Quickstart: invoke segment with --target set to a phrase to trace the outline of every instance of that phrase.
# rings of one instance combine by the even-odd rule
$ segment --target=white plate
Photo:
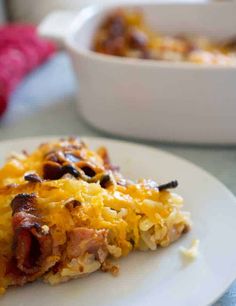
[[[152,306],[156,305],[167,306],[203,306],[211,304],[223,293],[236,277],[236,246],[235,242],[236,224],[236,200],[233,196],[221,183],[201,169],[186,161],[162,151],[143,146],[99,138],[84,138],[93,148],[103,144],[109,148],[113,163],[120,165],[124,174],[131,178],[145,177],[155,179],[161,182],[165,182],[171,179],[178,179],[180,184],[178,191],[185,199],[185,208],[192,213],[194,224],[192,231],[170,247],[153,252],[137,252],[132,254],[120,261],[121,269],[120,275],[115,278],[108,274],[98,272],[88,277],[71,281],[54,287],[39,282],[20,288],[11,288],[1,300],[1,306],[9,306],[13,305],[24,306],[48,306],[73,306],[77,305],[84,306]],[[47,141],[47,137],[42,138],[14,140],[0,143],[0,165],[8,153],[12,151],[18,151],[22,149],[33,150],[39,143]],[[200,255],[196,261],[190,264],[184,263],[179,251],[181,245],[188,246],[193,238],[200,238]]]

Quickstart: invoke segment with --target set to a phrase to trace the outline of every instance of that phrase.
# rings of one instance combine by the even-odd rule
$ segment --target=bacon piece
[[[105,169],[110,170],[115,172],[120,170],[120,168],[118,166],[112,165],[110,158],[110,157],[106,148],[104,147],[100,147],[97,151],[98,155],[102,158],[104,165]]]
[[[74,229],[69,233],[69,240],[67,246],[67,255],[70,259],[78,257],[86,253],[94,254],[96,259],[97,259],[101,262],[104,262],[108,254],[107,249],[107,237],[108,231],[104,229],[100,230],[90,229],[83,227],[78,227]]]
[[[22,193],[23,194],[19,194],[12,200],[11,204],[12,212],[13,217],[16,213],[23,211],[29,213],[31,213],[35,211],[35,203],[36,197],[34,194],[30,194]]]
[[[13,213],[13,217],[12,221],[14,234],[14,257],[16,264],[17,268],[22,272],[28,275],[31,275],[40,271],[43,265],[44,260],[51,255],[52,251],[52,239],[49,231],[45,231],[45,224],[44,227],[41,223],[40,217],[36,215],[36,194],[19,194],[13,199],[11,204]]]

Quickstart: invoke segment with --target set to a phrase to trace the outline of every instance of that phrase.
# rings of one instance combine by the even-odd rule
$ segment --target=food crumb
[[[180,250],[184,257],[190,260],[194,260],[198,257],[199,253],[199,247],[200,241],[198,239],[194,239],[191,244],[190,248],[181,247]]]
[[[43,234],[46,235],[49,233],[49,227],[47,225],[43,225],[41,228]]]
[[[108,261],[107,261],[103,263],[101,267],[101,270],[104,272],[110,272],[113,276],[117,276],[119,273],[119,266],[112,263]]]

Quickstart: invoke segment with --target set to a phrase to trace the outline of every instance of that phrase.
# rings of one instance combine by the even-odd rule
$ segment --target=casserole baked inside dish
[[[96,31],[93,43],[92,49],[97,52],[110,55],[135,58],[161,60],[176,62],[187,62],[199,64],[228,65],[236,65],[236,39],[219,42],[214,42],[204,36],[191,35],[182,33],[174,36],[166,35],[153,31],[149,25],[145,22],[143,14],[140,10],[124,9],[117,9],[106,16],[101,24]]]
[[[127,255],[131,250],[155,250],[158,246],[166,247],[190,229],[190,223],[189,214],[181,210],[183,199],[175,193],[171,193],[168,189],[177,187],[176,181],[161,185],[149,180],[142,179],[136,182],[124,179],[117,168],[111,164],[107,151],[103,146],[95,152],[89,149],[83,142],[76,138],[69,138],[40,145],[38,149],[31,154],[24,152],[12,155],[0,171],[0,290],[2,294],[9,285],[21,285],[41,278],[52,285],[92,273],[97,270],[108,271],[114,274],[118,274],[118,266],[112,263],[112,259]]]

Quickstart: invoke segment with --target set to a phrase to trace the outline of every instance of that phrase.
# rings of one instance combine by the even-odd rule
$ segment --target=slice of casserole
[[[181,197],[166,190],[178,186],[176,181],[159,186],[153,181],[143,179],[137,182],[124,179],[119,172],[118,168],[111,164],[106,149],[101,147],[97,152],[90,150],[81,140],[74,138],[70,138],[56,142],[42,144],[32,155],[25,152],[12,156],[6,163],[0,171],[0,291],[4,292],[9,285],[22,285],[42,277],[46,282],[54,284],[91,273],[97,270],[109,271],[116,275],[118,267],[112,263],[112,259],[127,255],[131,250],[155,250],[158,246],[165,247],[188,231],[190,227],[189,214],[181,211],[182,203]]]

